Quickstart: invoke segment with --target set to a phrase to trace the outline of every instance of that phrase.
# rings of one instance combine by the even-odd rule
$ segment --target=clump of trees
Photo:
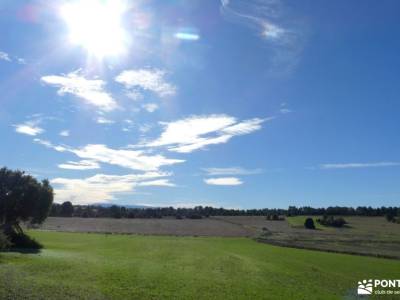
[[[311,218],[309,217],[305,219],[304,226],[307,229],[315,229],[315,227],[314,220]]]
[[[400,213],[396,214],[395,212],[391,211],[392,212],[388,212],[385,217],[388,222],[396,223],[400,224]]]
[[[306,215],[319,216],[323,215],[358,216],[384,216],[390,213],[395,215],[400,216],[400,207],[383,207],[385,206],[375,208],[371,207],[361,206],[355,208],[351,207],[342,207],[338,206],[323,208],[315,208],[307,206],[302,207],[290,206],[289,207],[286,212],[286,215],[291,216]]]
[[[341,217],[337,217],[325,215],[321,218],[317,219],[317,222],[322,225],[326,226],[335,227],[339,228],[344,226],[344,225],[348,223]]]
[[[286,219],[282,216],[280,216],[276,214],[269,214],[266,216],[266,220],[275,221],[282,221]]]
[[[25,172],[19,170],[15,171],[5,168],[0,168],[0,231],[3,236],[4,241],[4,235],[13,248],[30,248],[37,249],[43,246],[28,236],[22,231],[21,223],[25,223],[31,225],[40,225],[47,217],[53,202],[53,190],[47,179],[40,182],[30,175],[25,174]]]

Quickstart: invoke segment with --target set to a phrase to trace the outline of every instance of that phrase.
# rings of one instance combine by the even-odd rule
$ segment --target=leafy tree
[[[53,190],[48,180],[38,181],[33,177],[21,171],[15,171],[5,168],[0,168],[0,228],[3,233],[8,236],[11,242],[15,244],[24,233],[20,225],[21,222],[27,222],[32,225],[37,224],[41,224],[46,218],[50,210],[53,200]]]
[[[305,228],[310,229],[315,229],[315,225],[313,219],[311,218],[306,218],[305,222],[304,224]]]
[[[70,201],[66,201],[61,204],[60,215],[64,217],[72,217],[72,216],[74,212],[74,208],[71,202]]]
[[[110,208],[111,217],[114,218],[120,218],[122,217],[121,208],[118,206],[114,205],[113,204]]]

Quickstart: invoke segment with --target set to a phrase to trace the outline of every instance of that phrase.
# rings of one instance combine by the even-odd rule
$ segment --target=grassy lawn
[[[46,248],[40,254],[0,253],[0,299],[194,299],[333,299],[354,298],[357,280],[369,278],[399,278],[400,261],[277,247],[256,242],[250,239],[240,238],[150,236],[115,235],[30,231],[31,235],[44,244]]]

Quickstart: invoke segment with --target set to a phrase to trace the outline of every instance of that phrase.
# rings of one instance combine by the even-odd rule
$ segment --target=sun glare
[[[122,24],[122,17],[126,10],[126,6],[123,1],[117,0],[81,0],[69,2],[61,8],[61,15],[67,24],[69,31],[69,39],[73,44],[81,46],[86,49],[89,54],[101,58],[108,56],[117,56],[124,53],[126,49],[128,41],[127,33]]]

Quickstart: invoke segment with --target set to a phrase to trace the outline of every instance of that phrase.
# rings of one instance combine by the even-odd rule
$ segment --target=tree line
[[[350,216],[400,216],[400,207],[372,207],[360,206],[355,208],[351,207],[340,207],[338,206],[323,208],[302,207],[290,206],[286,209],[270,209],[266,208],[260,209],[235,209],[217,208],[209,206],[197,206],[193,208],[157,207],[139,208],[131,208],[123,206],[113,205],[109,206],[97,205],[74,205],[68,201],[61,204],[53,204],[50,211],[50,216],[57,217],[72,217],[95,218],[153,218],[174,217],[178,219],[185,218],[197,219],[205,217],[216,216],[277,216],[320,215],[335,216],[333,215]]]

